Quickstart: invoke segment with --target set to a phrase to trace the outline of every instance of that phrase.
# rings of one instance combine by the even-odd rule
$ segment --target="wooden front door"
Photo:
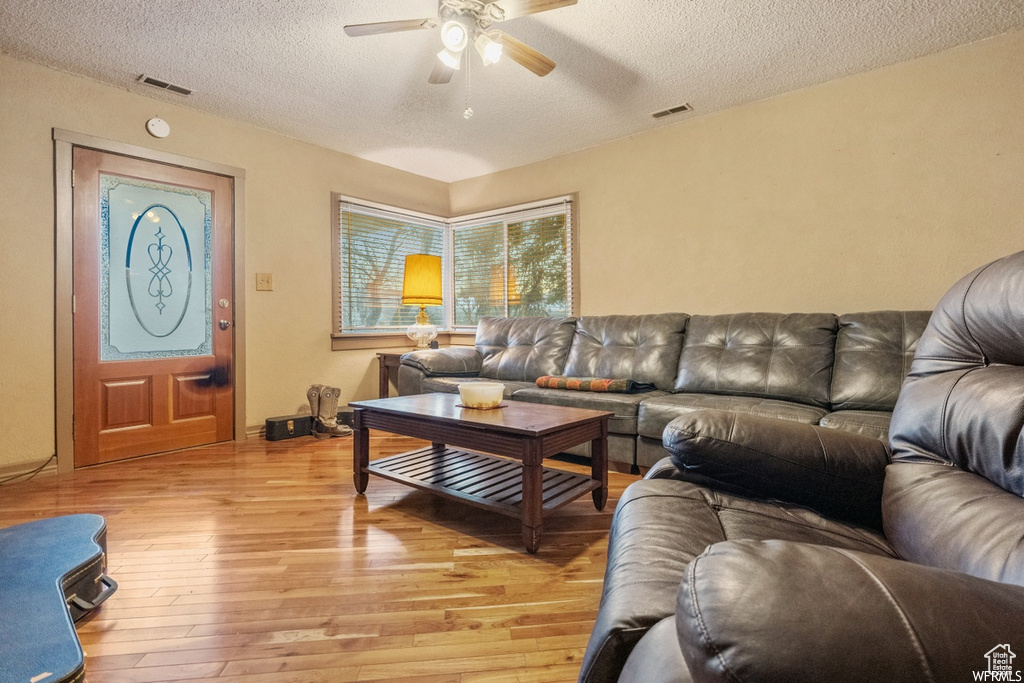
[[[233,179],[224,176],[76,147],[73,154],[74,378],[74,459],[76,467],[232,439],[233,433]]]

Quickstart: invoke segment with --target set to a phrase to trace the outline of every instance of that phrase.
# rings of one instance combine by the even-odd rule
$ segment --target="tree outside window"
[[[565,264],[567,260],[565,218],[565,214],[508,224],[508,266],[507,275],[510,291],[515,289],[516,298],[510,295],[509,314],[514,317],[541,316],[563,316],[571,313],[568,297],[567,277]]]

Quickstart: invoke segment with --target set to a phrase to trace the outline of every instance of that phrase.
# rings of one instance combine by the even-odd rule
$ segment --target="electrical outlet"
[[[256,273],[256,291],[273,291],[273,277],[272,273]]]

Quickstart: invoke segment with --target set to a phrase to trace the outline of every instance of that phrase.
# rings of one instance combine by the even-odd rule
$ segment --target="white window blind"
[[[519,220],[508,224],[507,233],[509,300],[509,315],[516,317],[537,316],[566,316],[571,314],[568,233],[566,223],[567,214],[560,213],[549,216]]]
[[[339,231],[341,267],[340,298],[340,317],[342,332],[390,332],[402,330],[414,322],[419,308],[401,305],[402,285],[405,255],[426,254],[444,256],[445,226],[442,222],[342,201]],[[441,327],[445,324],[443,308],[439,306],[425,308],[432,323]]]
[[[482,316],[504,316],[506,296],[504,222],[491,223],[467,226],[453,232],[454,323],[456,327],[475,326]]]
[[[338,244],[339,250],[338,315],[340,333],[403,332],[413,321],[419,308],[401,305],[401,290],[405,255],[421,253],[443,256],[445,307],[427,307],[432,323],[443,329],[474,329],[483,316],[563,316],[573,314],[572,202],[567,198],[447,220],[341,199],[339,205]]]
[[[452,222],[454,252],[453,273],[455,296],[455,328],[475,327],[482,316],[489,315],[517,317],[540,316],[566,316],[572,313],[572,284],[571,203],[566,199],[556,203],[537,206]]]

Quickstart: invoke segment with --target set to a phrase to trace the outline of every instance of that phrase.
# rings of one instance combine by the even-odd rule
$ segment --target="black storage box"
[[[265,423],[266,427],[266,440],[274,441],[309,435],[312,434],[312,415],[293,415],[267,418]]]

